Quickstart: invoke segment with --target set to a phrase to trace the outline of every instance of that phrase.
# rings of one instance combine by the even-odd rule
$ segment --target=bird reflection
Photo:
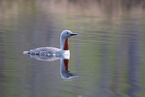
[[[62,78],[65,79],[70,79],[74,77],[78,77],[78,76],[74,74],[69,71],[69,59],[67,59],[61,58],[60,61],[61,59],[60,64],[60,73]]]
[[[55,57],[53,56],[37,55],[35,55],[27,54],[31,56],[29,57],[36,59],[36,60],[45,61],[53,61],[61,59],[60,60],[60,72],[61,78],[66,79],[70,79],[75,77],[79,77],[77,75],[70,72],[69,69],[69,57],[71,56],[67,55],[63,55]]]

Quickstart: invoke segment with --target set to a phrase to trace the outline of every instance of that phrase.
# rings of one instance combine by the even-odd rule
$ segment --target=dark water
[[[145,3],[141,0],[128,0],[124,1],[118,0],[119,1],[110,0],[106,1],[102,0],[87,0],[84,2],[80,0],[17,0],[13,1],[9,0],[1,0],[0,3],[0,97],[144,97],[145,95],[145,57],[145,12],[144,7]],[[40,61],[23,54],[23,51],[39,47],[47,46],[58,47],[59,49],[59,35],[64,29],[68,29],[74,32],[80,33],[79,36],[70,38],[69,43],[70,43],[71,57],[69,61],[69,70],[79,76],[68,80],[61,78],[60,71],[60,60],[52,61]]]

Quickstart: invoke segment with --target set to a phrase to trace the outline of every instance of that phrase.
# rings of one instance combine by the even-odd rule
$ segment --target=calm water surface
[[[145,16],[143,3],[137,3],[121,2],[121,0],[117,1],[109,0],[113,2],[103,2],[103,0],[92,0],[85,2],[74,0],[61,0],[63,1],[51,0],[47,1],[35,0],[26,1],[18,0],[14,1],[2,0],[0,2],[0,97],[145,97],[145,44]],[[26,55],[23,55],[23,51],[45,46],[60,47],[59,42],[59,35],[64,29],[68,29],[73,32],[80,33],[79,36],[69,38],[69,40],[71,55],[69,62],[69,71],[79,76],[71,79],[62,79],[60,72],[60,60],[50,61],[41,61]]]

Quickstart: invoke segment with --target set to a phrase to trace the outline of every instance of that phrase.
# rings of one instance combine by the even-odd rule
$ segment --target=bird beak
[[[78,33],[72,33],[71,36],[75,36],[79,34]]]

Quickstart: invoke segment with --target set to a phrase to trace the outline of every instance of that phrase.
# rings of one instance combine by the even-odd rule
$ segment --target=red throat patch
[[[66,39],[65,42],[64,46],[64,50],[69,50],[69,46],[68,39]]]

